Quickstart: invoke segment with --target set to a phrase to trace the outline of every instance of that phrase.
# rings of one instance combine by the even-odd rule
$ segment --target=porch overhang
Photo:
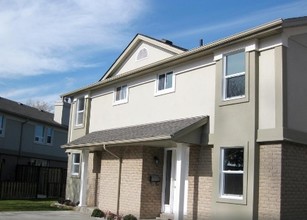
[[[191,144],[203,144],[203,137],[205,133],[204,125],[208,123],[209,116],[198,116],[196,117],[186,118],[152,123],[119,128],[103,130],[90,133],[62,146],[65,149],[94,149],[103,146],[117,146],[121,145],[144,144],[152,143],[153,145],[159,143],[175,143],[177,142]]]

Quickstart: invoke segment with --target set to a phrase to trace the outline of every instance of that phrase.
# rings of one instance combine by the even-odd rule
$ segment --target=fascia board
[[[146,138],[141,138],[125,140],[113,141],[101,142],[93,143],[89,143],[73,145],[62,145],[61,148],[68,149],[72,149],[88,147],[101,146],[105,145],[107,146],[111,145],[128,144],[140,142],[147,142],[163,140],[171,140],[171,136],[167,135],[163,136],[161,136]]]

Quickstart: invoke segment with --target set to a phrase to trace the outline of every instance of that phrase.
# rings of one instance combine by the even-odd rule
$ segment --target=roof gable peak
[[[103,77],[98,81],[101,81],[116,75],[150,64],[158,61],[165,58],[185,52],[187,50],[173,44],[172,41],[164,39],[160,40],[138,33],[132,40],[120,55],[111,66]],[[135,62],[142,60],[144,62]],[[143,59],[148,58],[150,59]]]

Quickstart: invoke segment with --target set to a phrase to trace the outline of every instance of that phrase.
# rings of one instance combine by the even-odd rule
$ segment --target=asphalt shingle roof
[[[84,146],[104,144],[127,141],[135,142],[137,140],[142,140],[146,139],[148,140],[153,139],[157,139],[160,137],[166,139],[170,139],[177,133],[199,122],[203,122],[204,125],[207,122],[203,119],[207,119],[207,116],[199,116],[197,117],[187,118],[153,123],[119,128],[104,130],[93,132],[75,140],[63,146],[67,148],[71,147]]]
[[[20,103],[7,99],[0,97],[0,112],[10,114],[21,117],[27,119],[49,124],[55,126],[64,128],[68,128],[55,121],[54,120],[54,114],[50,113],[51,112],[42,111],[36,108]]]

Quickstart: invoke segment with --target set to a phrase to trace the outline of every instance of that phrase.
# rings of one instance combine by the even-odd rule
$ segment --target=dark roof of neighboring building
[[[111,144],[130,143],[146,141],[161,140],[173,139],[174,138],[186,134],[187,132],[197,128],[207,123],[208,119],[208,116],[200,116],[196,117],[172,120],[154,123],[138,125],[111,129],[98,131],[90,133],[67,144],[62,147],[69,148],[87,146],[91,146],[107,144]]]
[[[48,124],[50,125],[59,127],[67,129],[67,126],[62,125],[54,120],[54,114],[32,107],[29,106],[24,104],[0,97],[0,112],[1,112],[21,117],[27,119],[39,122]]]

